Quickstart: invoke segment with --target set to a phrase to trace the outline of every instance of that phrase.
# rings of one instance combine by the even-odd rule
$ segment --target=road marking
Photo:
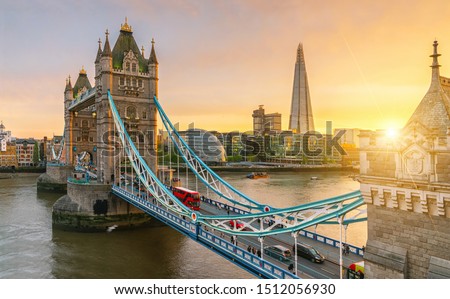
[[[320,269],[323,271],[328,273],[332,275],[336,275],[336,273],[334,273],[330,271],[329,271],[326,269],[321,267]]]

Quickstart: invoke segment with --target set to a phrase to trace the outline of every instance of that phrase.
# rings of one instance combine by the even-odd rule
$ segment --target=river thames
[[[170,228],[165,226],[99,233],[84,233],[70,232],[52,229],[52,205],[62,194],[42,193],[36,191],[36,174],[19,174],[16,178],[0,180],[0,278],[63,278],[150,279],[238,278],[255,278],[252,275]],[[278,172],[270,173],[270,178],[257,180],[245,179],[245,173],[237,172],[221,172],[220,175],[231,184],[258,201],[277,207],[287,207],[330,197],[359,189],[359,183],[349,177],[349,172]],[[347,229],[347,242],[360,247],[365,244],[367,237],[367,227],[365,222],[352,225]],[[339,231],[337,227],[324,225],[317,228],[317,232],[338,239]],[[190,187],[195,187],[195,180],[190,178]],[[311,180],[311,176],[316,176],[318,180]]]

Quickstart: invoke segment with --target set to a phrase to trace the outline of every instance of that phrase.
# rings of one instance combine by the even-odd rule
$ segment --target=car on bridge
[[[303,243],[297,243],[297,255],[305,258],[317,263],[323,263],[325,259],[325,258],[318,250],[311,246]],[[295,254],[295,245],[293,245],[293,251]]]
[[[266,246],[264,249],[264,254],[268,256],[270,256],[277,259],[281,261],[289,261],[292,255],[291,256],[291,251],[287,248],[283,246],[279,245],[273,245],[271,246]]]
[[[236,225],[236,229],[243,229],[245,225],[242,221],[238,220],[230,220],[229,223],[230,228],[235,228]]]

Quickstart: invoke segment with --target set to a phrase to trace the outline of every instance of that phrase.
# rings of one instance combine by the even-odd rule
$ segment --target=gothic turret
[[[70,76],[66,79],[65,94],[65,98],[67,98],[70,93],[71,98],[73,95],[73,89],[71,85],[71,83]]]
[[[416,129],[425,128],[430,132],[432,131],[436,134],[446,136],[447,130],[450,125],[450,100],[448,96],[445,92],[441,84],[439,70],[440,66],[438,62],[438,57],[441,55],[437,53],[438,42],[434,41],[433,45],[434,49],[433,54],[429,56],[432,57],[433,61],[431,66],[432,72],[430,87],[417,108],[407,123],[404,129]]]
[[[155,50],[154,46],[155,42],[153,38],[152,39],[152,46],[150,55],[149,60],[149,64],[153,64],[158,65],[158,63]]]
[[[92,87],[87,76],[87,74],[83,66],[79,73],[79,75],[75,84],[73,88],[73,97],[75,98],[82,93],[92,88]]]
[[[109,33],[106,29],[105,36],[105,42],[104,46],[100,60],[100,64],[98,68],[101,73],[97,75],[101,77],[96,77],[96,87],[100,93],[106,94],[107,90],[111,88],[112,73],[113,65],[112,60],[113,62],[112,54],[109,41]]]
[[[102,53],[102,57],[112,57],[112,53],[111,50],[108,35],[109,37],[109,33],[108,30],[106,30],[105,35],[106,36],[104,48]]]
[[[66,80],[66,84],[64,94],[64,100],[65,114],[69,113],[68,112],[68,108],[73,99],[74,99],[73,94],[73,89],[71,84],[71,80],[70,75]]]
[[[101,69],[101,63],[100,63],[102,55],[101,43],[101,39],[99,37],[98,44],[98,49],[95,61],[95,86],[97,87],[101,85],[101,84],[99,81]]]
[[[133,36],[132,27],[128,23],[126,18],[125,23],[121,25],[120,33],[114,46],[112,52],[112,62],[114,69],[122,69],[128,72],[136,73],[135,71],[144,73],[148,73],[148,62],[144,57],[137,44]],[[135,64],[135,70],[134,72],[132,65]],[[126,65],[128,61],[129,65]]]
[[[152,39],[152,46],[150,55],[149,60],[148,67],[150,78],[150,90],[154,90],[154,95],[158,97],[158,63],[154,46],[155,42],[153,38]]]
[[[101,41],[101,40],[99,37],[98,43],[99,45],[95,61],[95,64],[98,64],[99,63],[102,56]]]

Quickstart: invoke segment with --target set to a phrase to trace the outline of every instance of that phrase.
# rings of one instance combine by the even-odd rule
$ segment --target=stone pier
[[[45,191],[58,192],[65,193],[67,189],[67,180],[70,176],[73,170],[73,166],[69,166],[61,164],[52,164],[48,163],[46,167],[46,172],[40,175],[37,180],[37,191]]]
[[[59,229],[83,232],[94,232],[105,231],[112,226],[116,226],[116,229],[127,229],[135,227],[154,225],[161,225],[156,220],[152,220],[149,216],[133,206],[119,198],[111,194],[111,185],[99,184],[92,182],[88,182],[81,180],[71,179],[67,183],[67,194],[58,199],[53,206],[52,218],[54,227]]]

